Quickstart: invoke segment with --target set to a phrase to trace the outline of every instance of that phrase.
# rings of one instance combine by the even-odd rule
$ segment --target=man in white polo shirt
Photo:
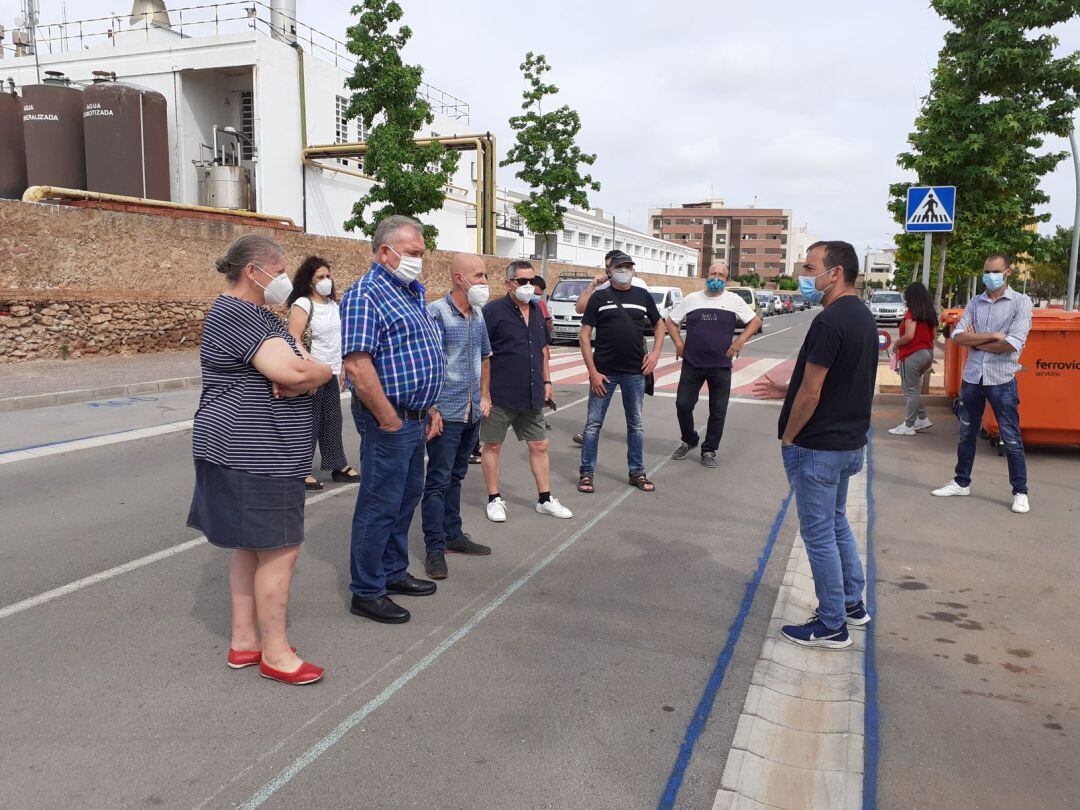
[[[729,400],[733,360],[761,325],[761,320],[741,297],[725,290],[729,275],[728,265],[718,261],[709,268],[705,290],[689,294],[674,307],[666,319],[666,327],[675,344],[677,355],[683,359],[676,401],[676,407],[682,442],[672,455],[675,460],[683,460],[701,439],[695,429],[693,414],[702,385],[707,382],[709,387],[709,416],[705,438],[701,445],[701,463],[708,468],[717,468],[716,452],[722,437]],[[745,326],[742,335],[735,341],[734,336],[737,322]],[[680,324],[686,319],[686,342],[680,336]]]

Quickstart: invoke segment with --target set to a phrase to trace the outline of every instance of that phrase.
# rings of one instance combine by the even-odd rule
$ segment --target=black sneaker
[[[692,448],[688,443],[682,442],[671,455],[674,460],[684,460]]]
[[[491,548],[485,545],[479,544],[472,541],[471,537],[468,533],[464,533],[457,538],[447,541],[446,548],[447,552],[450,552],[469,555],[487,555],[491,554]]]
[[[425,561],[425,573],[431,578],[437,580],[446,579],[448,575],[448,570],[444,552],[440,551],[436,551],[427,553]]]
[[[575,434],[572,438],[573,443],[577,445],[582,446],[584,442],[584,437],[582,433],[578,433],[580,434]]]
[[[482,460],[480,454],[474,454],[469,456],[469,464],[474,465],[481,464]]]
[[[706,451],[701,453],[701,464],[707,468],[718,468],[718,463],[715,452]]]

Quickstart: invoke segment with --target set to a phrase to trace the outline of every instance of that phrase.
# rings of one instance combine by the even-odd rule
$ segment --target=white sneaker
[[[970,496],[970,487],[962,487],[953,480],[946,485],[933,491],[932,495],[939,497],[966,496]]]
[[[1028,495],[1024,494],[1014,494],[1013,504],[1011,508],[1014,513],[1025,514],[1029,512],[1030,510]]]
[[[888,431],[890,434],[904,436],[911,436],[916,435],[916,429],[913,427],[907,426],[906,423],[902,423],[896,427]]]
[[[915,431],[920,431],[925,430],[933,426],[932,421],[927,418],[920,418],[922,419],[917,419],[913,427]]]
[[[552,496],[549,500],[543,503],[537,503],[536,508],[536,512],[540,514],[545,514],[562,519],[568,519],[573,517],[573,513]]]
[[[505,501],[500,497],[488,503],[486,510],[486,514],[488,519],[494,522],[506,522],[507,518],[507,507]]]

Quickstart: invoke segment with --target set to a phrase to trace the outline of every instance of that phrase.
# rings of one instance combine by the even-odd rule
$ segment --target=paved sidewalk
[[[97,358],[34,361],[0,366],[0,412],[90,400],[109,397],[148,393],[201,385],[198,349],[187,350],[133,355],[115,355]]]

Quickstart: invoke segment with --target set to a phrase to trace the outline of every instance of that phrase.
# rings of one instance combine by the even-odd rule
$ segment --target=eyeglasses
[[[533,284],[535,278],[516,278],[507,280],[511,283],[517,284],[519,286],[523,286]]]

